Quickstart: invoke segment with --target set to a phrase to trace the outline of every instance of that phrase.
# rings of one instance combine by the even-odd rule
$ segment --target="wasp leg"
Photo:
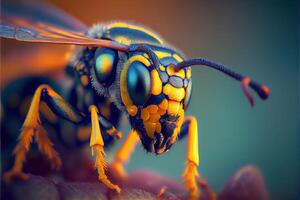
[[[187,116],[182,126],[180,136],[179,137],[180,139],[187,135],[188,137],[188,142],[186,159],[187,159],[185,171],[184,170],[183,177],[185,185],[185,186],[190,195],[190,199],[198,199],[200,196],[200,191],[197,183],[200,183],[200,186],[206,191],[209,196],[210,199],[215,200],[216,198],[216,194],[211,190],[208,187],[205,180],[200,177],[197,168],[199,166],[198,143],[198,133],[197,120],[195,117],[191,116]]]
[[[190,199],[198,199],[200,196],[200,191],[197,185],[197,184],[196,180],[199,175],[197,168],[199,164],[198,145],[198,138],[197,121],[195,117],[190,116],[186,118],[184,123],[189,123],[188,130],[188,142],[186,159],[187,159],[185,171],[184,170],[183,177],[185,185],[185,186],[190,195]]]
[[[23,164],[25,161],[26,154],[29,150],[33,135],[34,136],[38,144],[40,151],[45,154],[54,166],[56,168],[60,168],[61,161],[57,153],[52,146],[53,145],[47,135],[41,124],[39,113],[39,109],[41,100],[44,100],[53,112],[59,116],[67,119],[73,122],[80,122],[82,119],[82,115],[73,108],[61,97],[52,89],[47,85],[40,85],[35,92],[28,112],[22,127],[20,135],[18,139],[19,141],[16,146],[13,152],[15,156],[15,161],[12,169],[4,174],[4,179],[6,182],[10,182],[12,178],[17,177],[17,178],[26,179],[27,175],[22,172]]]
[[[121,139],[122,137],[122,132],[118,130],[114,127],[110,121],[109,121],[104,117],[100,115],[99,114],[99,119],[101,126],[105,128],[107,134],[117,139]]]
[[[122,132],[116,129],[114,125],[103,116],[102,117],[100,113],[98,117],[100,124],[100,128],[101,126],[102,131],[109,135],[115,139],[121,139],[122,137]],[[77,127],[77,135],[76,140],[80,143],[85,143],[89,140],[91,132],[90,131],[90,126],[86,126],[82,127]]]
[[[127,174],[124,168],[124,164],[126,164],[129,160],[133,152],[135,147],[139,140],[139,137],[135,130],[131,130],[128,135],[124,142],[117,152],[111,165],[114,173],[115,171],[117,175],[121,177],[125,177]]]
[[[96,106],[93,105],[89,107],[89,108],[91,115],[91,124],[92,128],[90,140],[90,144],[92,155],[93,156],[95,155],[96,159],[95,160],[95,168],[97,169],[98,175],[99,180],[107,186],[107,187],[116,191],[119,193],[121,190],[118,186],[113,184],[107,177],[105,173],[106,165],[106,163],[104,157],[105,157],[104,144],[98,118],[98,110]]]

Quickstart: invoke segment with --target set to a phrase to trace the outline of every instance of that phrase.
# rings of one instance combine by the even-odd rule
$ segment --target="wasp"
[[[112,163],[113,170],[121,176],[126,176],[124,165],[129,159],[136,145],[140,141],[146,151],[158,155],[166,152],[183,136],[188,136],[186,160],[186,166],[183,176],[185,186],[192,200],[201,195],[197,185],[199,159],[198,152],[198,136],[197,119],[192,116],[185,116],[192,94],[192,66],[202,66],[212,68],[240,82],[243,91],[252,106],[254,102],[248,88],[253,89],[261,99],[266,100],[269,95],[269,89],[248,77],[235,72],[224,66],[203,58],[188,59],[180,52],[167,43],[155,32],[142,26],[127,22],[113,22],[96,24],[88,28],[76,19],[51,7],[52,16],[61,21],[57,24],[38,19],[34,16],[26,15],[22,12],[10,12],[4,13],[1,23],[1,37],[30,42],[56,44],[74,45],[66,70],[73,80],[73,89],[71,93],[74,97],[72,102],[65,99],[47,84],[42,84],[36,88],[16,146],[14,150],[15,161],[11,170],[5,173],[4,177],[7,181],[14,177],[27,178],[26,174],[21,171],[33,137],[36,138],[39,148],[58,169],[61,164],[60,157],[53,147],[41,123],[39,112],[41,102],[45,103],[56,115],[77,125],[90,124],[91,129],[89,142],[91,153],[95,158],[95,165],[100,181],[110,189],[120,192],[120,187],[110,181],[106,175],[105,164],[104,137],[120,138],[122,134],[113,121],[118,121],[121,114],[126,116],[132,128],[125,141],[116,154]],[[104,112],[112,104],[115,109]]]

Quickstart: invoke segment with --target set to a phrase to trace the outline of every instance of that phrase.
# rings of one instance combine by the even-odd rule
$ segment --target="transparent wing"
[[[58,8],[48,3],[44,0],[12,0],[8,1],[1,1],[1,15],[8,16],[12,16],[17,17],[23,19],[38,21],[47,24],[65,29],[76,31],[83,32],[87,30],[87,26],[80,21],[74,17],[67,14]]]
[[[35,42],[47,43],[66,44],[70,44],[88,46],[96,46],[94,47],[100,46],[118,50],[121,51],[128,51],[128,46],[123,44],[112,41],[107,40],[90,38],[80,32],[70,31],[39,22],[32,21],[20,19],[18,20],[12,20],[10,19],[5,22],[1,22],[0,29],[0,37],[10,38],[22,41]]]
[[[81,26],[77,26],[73,28],[62,28],[62,25],[56,25],[54,22],[48,23],[47,20],[37,20],[36,17],[38,16],[31,17],[28,15],[19,14],[15,12],[8,12],[4,10],[1,20],[0,31],[0,36],[2,37],[14,39],[22,41],[35,42],[46,43],[67,44],[71,44],[87,46],[101,46],[114,49],[121,51],[128,51],[128,46],[122,44],[117,42],[107,40],[91,38],[85,35],[86,30]],[[16,8],[12,10],[17,10]],[[31,13],[34,14],[34,12]],[[77,30],[80,29],[80,31]]]

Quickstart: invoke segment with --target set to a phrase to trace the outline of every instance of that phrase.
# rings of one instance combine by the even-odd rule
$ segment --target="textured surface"
[[[267,192],[265,188],[264,182],[261,174],[258,170],[251,166],[246,166],[233,175],[224,187],[219,195],[219,200],[224,200],[228,199],[233,200],[240,200],[238,199],[249,200],[259,199],[261,200],[265,199],[269,199],[268,193]]]
[[[78,199],[83,200],[126,199],[156,199],[162,187],[166,189],[164,193],[161,195],[160,199],[187,199],[186,193],[183,187],[183,185],[176,181],[156,174],[145,171],[138,171],[133,173],[123,180],[117,179],[113,180],[120,184],[122,191],[120,195],[106,189],[103,184],[96,182],[85,183],[79,182],[67,182],[51,181],[50,179],[39,176],[31,175],[27,181],[16,181],[7,187],[4,188],[4,199],[20,200],[25,198],[28,200],[37,200],[41,199],[46,200],[76,200]],[[246,166],[234,174],[230,179],[218,196],[220,200],[269,200],[268,194],[265,188],[263,179],[258,169],[251,166]],[[209,199],[205,188],[201,186],[202,193],[201,200]]]

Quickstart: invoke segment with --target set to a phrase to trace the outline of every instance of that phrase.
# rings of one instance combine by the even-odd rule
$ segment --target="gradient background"
[[[247,164],[253,164],[261,169],[268,189],[273,199],[295,199],[299,198],[299,127],[299,50],[299,1],[236,1],[187,1],[183,2],[171,1],[143,1],[139,0],[119,1],[94,1],[53,0],[49,1],[89,25],[96,22],[104,22],[112,20],[130,20],[150,27],[161,35],[166,41],[182,50],[189,57],[205,57],[224,64],[242,74],[246,74],[267,85],[271,90],[271,95],[269,101],[263,102],[255,96],[256,106],[252,109],[241,91],[240,86],[237,82],[213,70],[193,68],[193,94],[191,103],[187,113],[197,117],[199,124],[199,136],[200,172],[209,182],[216,191],[220,190],[230,176],[238,169]],[[131,161],[127,166],[128,171],[145,168],[180,180],[184,167],[186,144],[186,139],[174,146],[170,152],[161,156],[155,156],[145,153],[140,146],[136,150]],[[4,64],[1,68],[2,86],[14,75],[6,76],[10,72]],[[17,50],[11,46],[10,42],[4,41],[1,47],[1,56],[10,49]],[[14,74],[24,73],[24,70],[17,69]],[[113,153],[119,145],[115,145],[109,156]],[[126,124],[122,130],[126,132],[129,128]],[[19,58],[13,61],[22,63]]]

